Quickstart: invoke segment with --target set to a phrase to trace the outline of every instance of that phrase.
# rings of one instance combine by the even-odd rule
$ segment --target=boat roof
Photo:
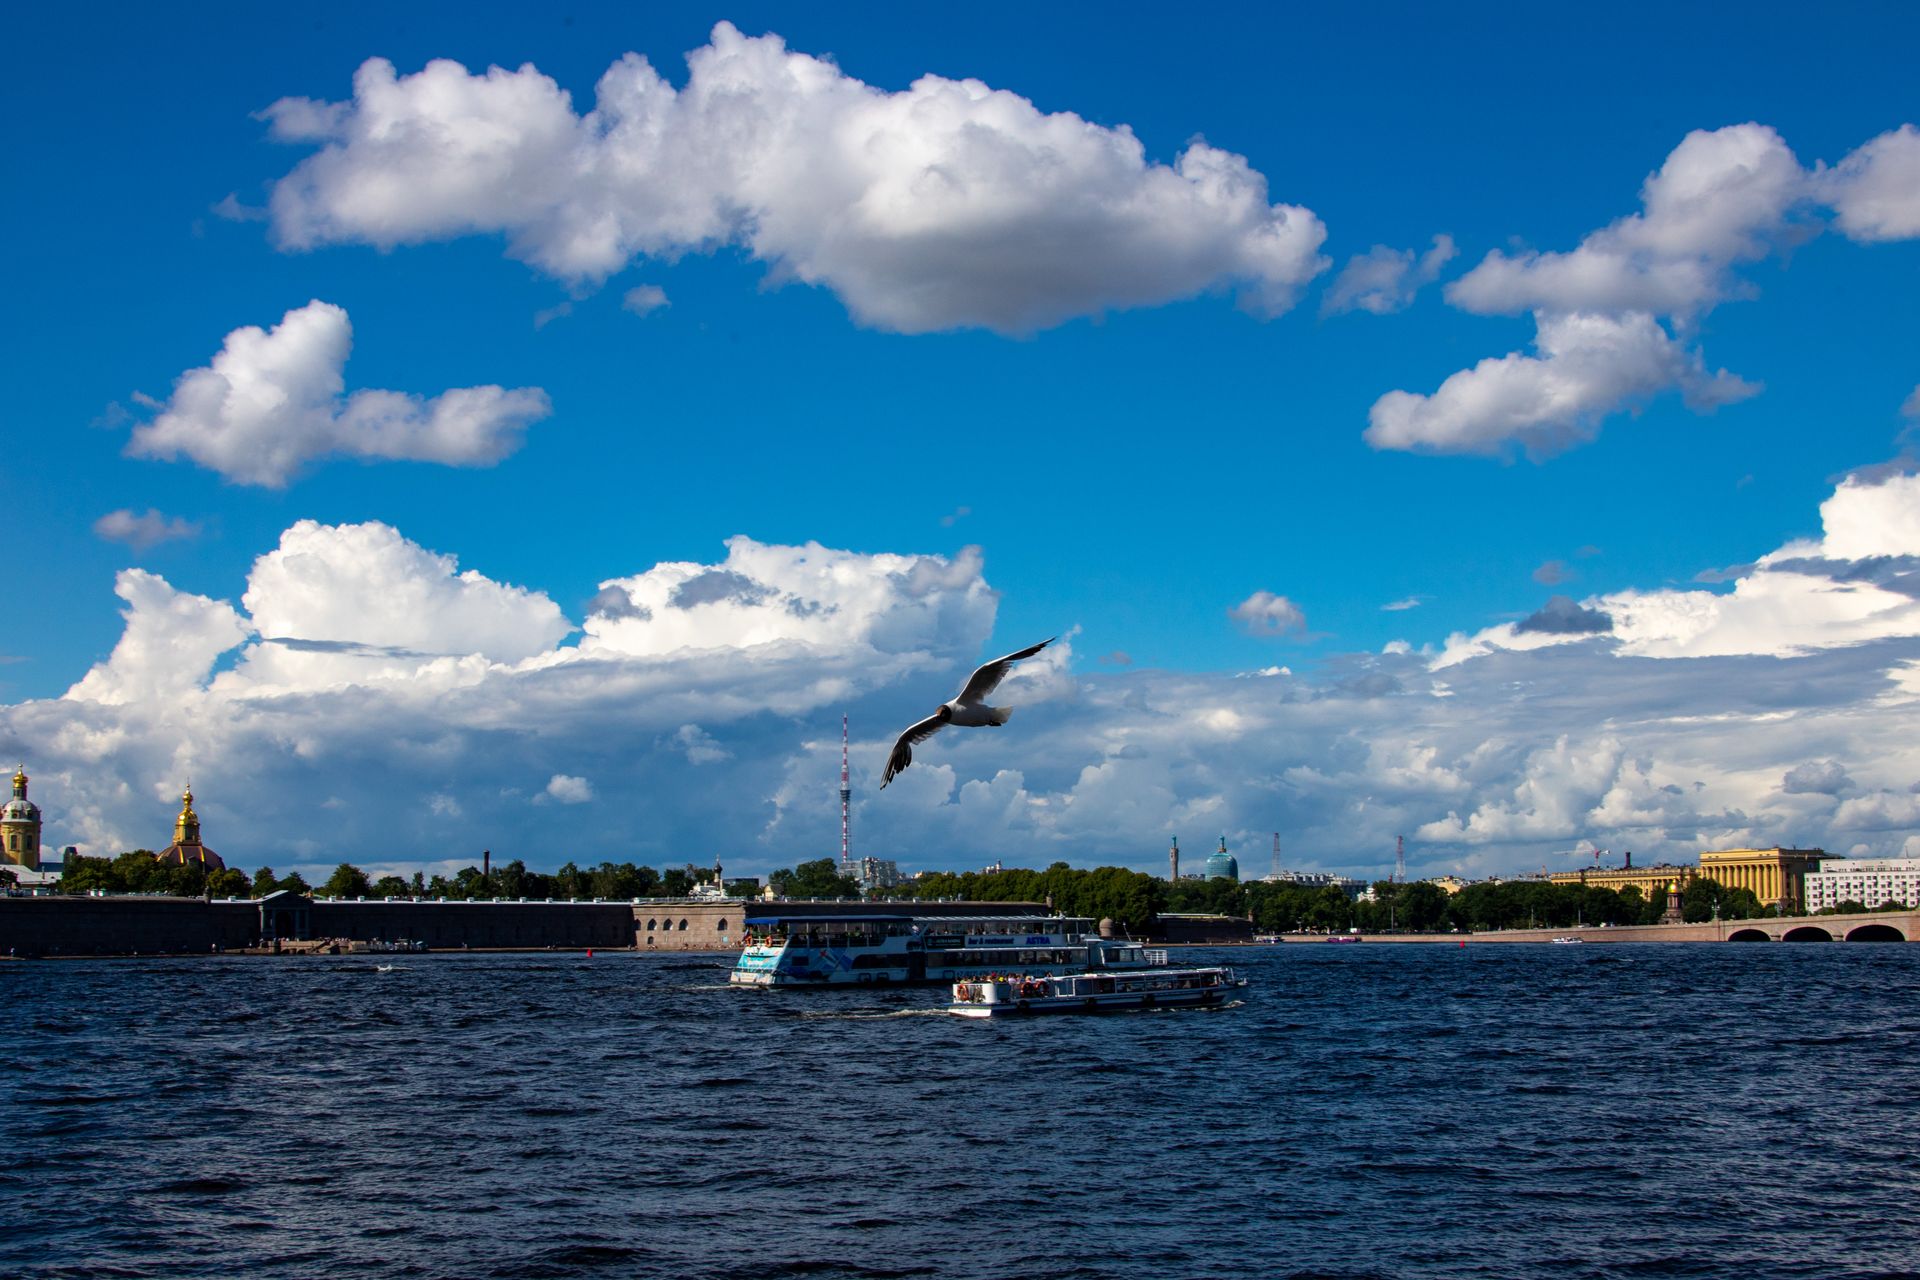
[[[842,923],[867,923],[913,921],[916,917],[900,914],[841,914],[829,915],[796,914],[792,915],[766,915],[745,917],[746,925],[768,925],[795,922],[817,923],[823,925]]]
[[[745,917],[746,925],[805,924],[825,926],[844,923],[882,923],[907,922],[939,927],[959,925],[1008,924],[1037,927],[1066,923],[1071,924],[1092,923],[1092,917],[1032,916],[1011,914],[1004,916],[977,915],[961,916],[945,916],[902,914],[850,914],[818,915],[801,913],[789,915],[757,915]]]

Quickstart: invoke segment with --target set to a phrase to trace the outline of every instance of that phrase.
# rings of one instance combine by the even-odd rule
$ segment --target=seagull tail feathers
[[[990,707],[990,724],[995,727],[1003,726],[1007,723],[1013,713],[1013,707]]]

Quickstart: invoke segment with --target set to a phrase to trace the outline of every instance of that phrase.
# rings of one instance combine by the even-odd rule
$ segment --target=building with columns
[[[1682,890],[1695,878],[1709,878],[1728,888],[1749,888],[1764,906],[1778,907],[1784,914],[1800,911],[1806,906],[1805,880],[1808,873],[1836,859],[1820,850],[1776,847],[1767,849],[1738,849],[1702,852],[1698,866],[1631,866],[1631,854],[1626,867],[1585,869],[1551,874],[1548,878],[1554,884],[1579,884],[1618,891],[1633,885],[1650,901],[1659,901],[1675,883]]]

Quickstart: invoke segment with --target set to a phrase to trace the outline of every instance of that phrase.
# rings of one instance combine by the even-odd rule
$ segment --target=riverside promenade
[[[1364,933],[1355,935],[1369,943],[1422,944],[1545,943],[1560,938],[1577,938],[1584,942],[1605,943],[1653,942],[1664,943],[1738,942],[1905,942],[1920,941],[1920,910],[1858,914],[1769,918],[1642,926],[1538,928],[1464,933]],[[1283,943],[1325,943],[1329,934],[1290,934],[1280,936]]]

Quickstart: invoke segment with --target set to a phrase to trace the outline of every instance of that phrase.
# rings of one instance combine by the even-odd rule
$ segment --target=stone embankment
[[[1540,943],[1568,937],[1594,943],[1653,942],[1657,943],[1734,942],[1920,941],[1920,910],[1846,915],[1768,918],[1667,925],[1506,930],[1471,933],[1387,933],[1358,935],[1366,943],[1447,945],[1501,943]],[[1282,943],[1326,943],[1331,939],[1325,934],[1281,934]]]

